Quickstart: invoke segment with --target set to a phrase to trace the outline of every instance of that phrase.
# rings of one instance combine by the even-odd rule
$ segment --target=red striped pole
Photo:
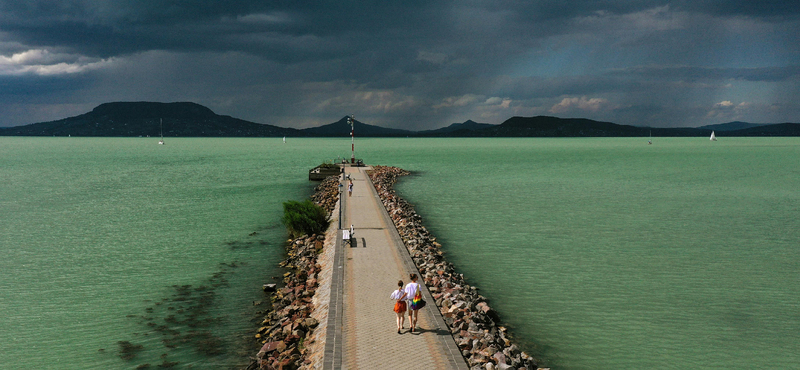
[[[351,163],[353,164],[355,163],[354,146],[354,115],[351,115],[350,119],[349,119],[351,126]]]

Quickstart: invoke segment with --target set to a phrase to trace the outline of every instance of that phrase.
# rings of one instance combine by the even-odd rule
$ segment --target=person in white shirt
[[[398,283],[398,289],[393,292],[390,296],[390,298],[396,301],[393,309],[397,316],[397,331],[399,335],[403,329],[405,317],[406,305],[405,297],[406,299],[406,293],[403,288],[403,282],[401,279]]]
[[[411,304],[415,296],[420,288],[417,282],[417,275],[412,273],[410,276],[411,282],[406,285],[404,289],[406,294],[405,298],[407,302],[411,332],[414,333],[418,317],[418,309],[413,309]]]

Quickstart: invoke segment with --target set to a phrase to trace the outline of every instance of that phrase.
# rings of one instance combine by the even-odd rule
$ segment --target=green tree
[[[323,234],[328,227],[330,221],[326,211],[321,207],[312,202],[309,198],[302,202],[294,201],[288,201],[283,203],[284,211],[282,222],[286,227],[291,237],[295,238],[302,235]]]

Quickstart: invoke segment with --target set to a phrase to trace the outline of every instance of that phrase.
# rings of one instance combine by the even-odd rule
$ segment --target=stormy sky
[[[513,116],[582,117],[624,124],[658,127],[695,126],[739,120],[758,123],[800,122],[800,2],[783,0],[581,1],[298,1],[258,0],[0,0],[0,126],[11,126],[58,119],[85,113],[101,103],[116,101],[196,102],[222,114],[261,123],[300,128],[330,123],[352,113],[362,122],[395,128],[432,129],[467,120],[497,124]]]

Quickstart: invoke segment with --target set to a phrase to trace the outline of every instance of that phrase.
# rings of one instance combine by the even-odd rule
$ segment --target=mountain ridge
[[[0,135],[7,136],[69,136],[116,137],[159,136],[163,128],[163,136],[180,137],[270,137],[296,135],[300,130],[250,122],[228,116],[218,115],[208,108],[198,104],[189,102],[162,103],[152,102],[113,102],[99,105],[91,111],[83,114],[58,120],[6,128],[0,131]]]
[[[468,120],[462,123],[452,123],[451,125],[437,129],[429,130],[418,131],[417,134],[419,136],[441,136],[457,132],[465,131],[471,131],[478,130],[494,126],[496,125],[485,123],[478,123],[472,120]]]
[[[301,130],[306,136],[327,137],[350,137],[351,127],[347,121],[348,117],[346,116],[337,121],[326,125],[316,127],[308,128]],[[381,127],[364,123],[354,119],[353,131],[360,137],[393,137],[414,135],[416,133],[408,130],[394,129]]]
[[[707,125],[698,127],[698,128],[703,129],[708,129],[718,131],[732,131],[751,128],[754,127],[764,126],[766,124],[761,124],[751,123],[739,121],[735,121],[731,122],[718,124]]]
[[[335,122],[325,125],[303,129],[288,128],[252,122],[214,113],[211,109],[196,103],[188,102],[160,103],[156,102],[113,102],[101,104],[85,114],[58,120],[4,128],[0,128],[0,136],[101,136],[118,137],[159,136],[162,128],[165,137],[275,137],[282,136],[305,137],[348,137],[351,129],[346,116]],[[656,128],[626,125],[581,118],[561,118],[548,116],[522,117],[514,116],[497,125],[476,122],[471,120],[432,130],[415,131],[387,128],[355,121],[355,135],[359,137],[642,137],[651,136],[663,137],[709,136],[712,130],[724,132],[724,136],[800,136],[800,124],[794,123],[768,124],[755,124],[737,121],[728,123],[691,128]]]

